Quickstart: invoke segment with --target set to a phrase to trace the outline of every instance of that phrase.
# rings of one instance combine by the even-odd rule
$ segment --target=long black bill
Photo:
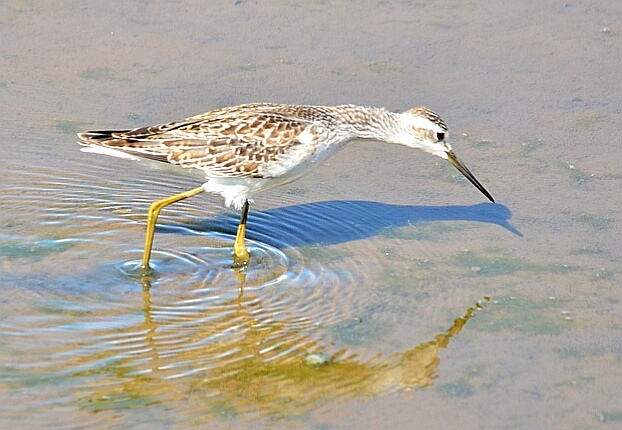
[[[491,195],[481,184],[469,170],[459,158],[455,155],[453,151],[447,151],[447,157],[448,162],[454,166],[461,173],[483,194],[492,202],[495,202],[494,198]]]

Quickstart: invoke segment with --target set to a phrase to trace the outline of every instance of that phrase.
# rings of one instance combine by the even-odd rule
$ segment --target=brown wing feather
[[[137,156],[203,170],[210,176],[263,177],[262,170],[271,163],[278,163],[280,156],[301,143],[296,138],[321,116],[325,120],[328,113],[319,108],[266,104],[251,104],[222,109],[191,117],[181,121],[129,130],[91,131],[78,134],[84,144],[105,146]]]

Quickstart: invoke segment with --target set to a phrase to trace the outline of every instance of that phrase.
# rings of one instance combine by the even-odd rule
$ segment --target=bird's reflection
[[[359,396],[373,396],[393,390],[409,390],[429,385],[436,378],[440,360],[439,351],[449,345],[451,338],[459,334],[472,316],[482,307],[480,302],[466,309],[445,332],[437,334],[434,338],[388,357],[377,356],[365,361],[345,349],[328,353],[319,336],[310,336],[310,332],[291,321],[284,320],[277,315],[267,315],[260,298],[242,294],[212,308],[206,307],[174,316],[152,303],[152,291],[149,280],[143,280],[143,317],[141,322],[122,329],[127,338],[139,343],[133,353],[115,356],[113,351],[104,361],[117,363],[106,368],[104,381],[81,399],[83,407],[95,411],[139,406],[153,403],[186,402],[183,411],[206,418],[249,413],[273,417],[301,415],[327,403],[335,403]],[[239,271],[240,291],[244,288],[245,274]],[[96,333],[97,338],[110,338],[110,333]],[[100,353],[96,359],[104,360]]]

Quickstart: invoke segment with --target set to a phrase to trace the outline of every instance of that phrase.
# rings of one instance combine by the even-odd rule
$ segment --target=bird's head
[[[418,107],[408,110],[402,114],[409,132],[409,140],[401,143],[413,148],[417,148],[446,160],[465,176],[474,186],[493,203],[494,199],[491,195],[481,184],[458,157],[454,153],[451,146],[448,142],[448,130],[443,120],[433,111],[424,107]]]

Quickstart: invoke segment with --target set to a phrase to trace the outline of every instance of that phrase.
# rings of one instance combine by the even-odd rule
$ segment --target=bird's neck
[[[400,143],[404,130],[404,125],[400,114],[391,112],[383,108],[364,107],[356,106],[345,106],[340,119],[342,125],[354,139],[366,139],[382,141],[390,143]]]

